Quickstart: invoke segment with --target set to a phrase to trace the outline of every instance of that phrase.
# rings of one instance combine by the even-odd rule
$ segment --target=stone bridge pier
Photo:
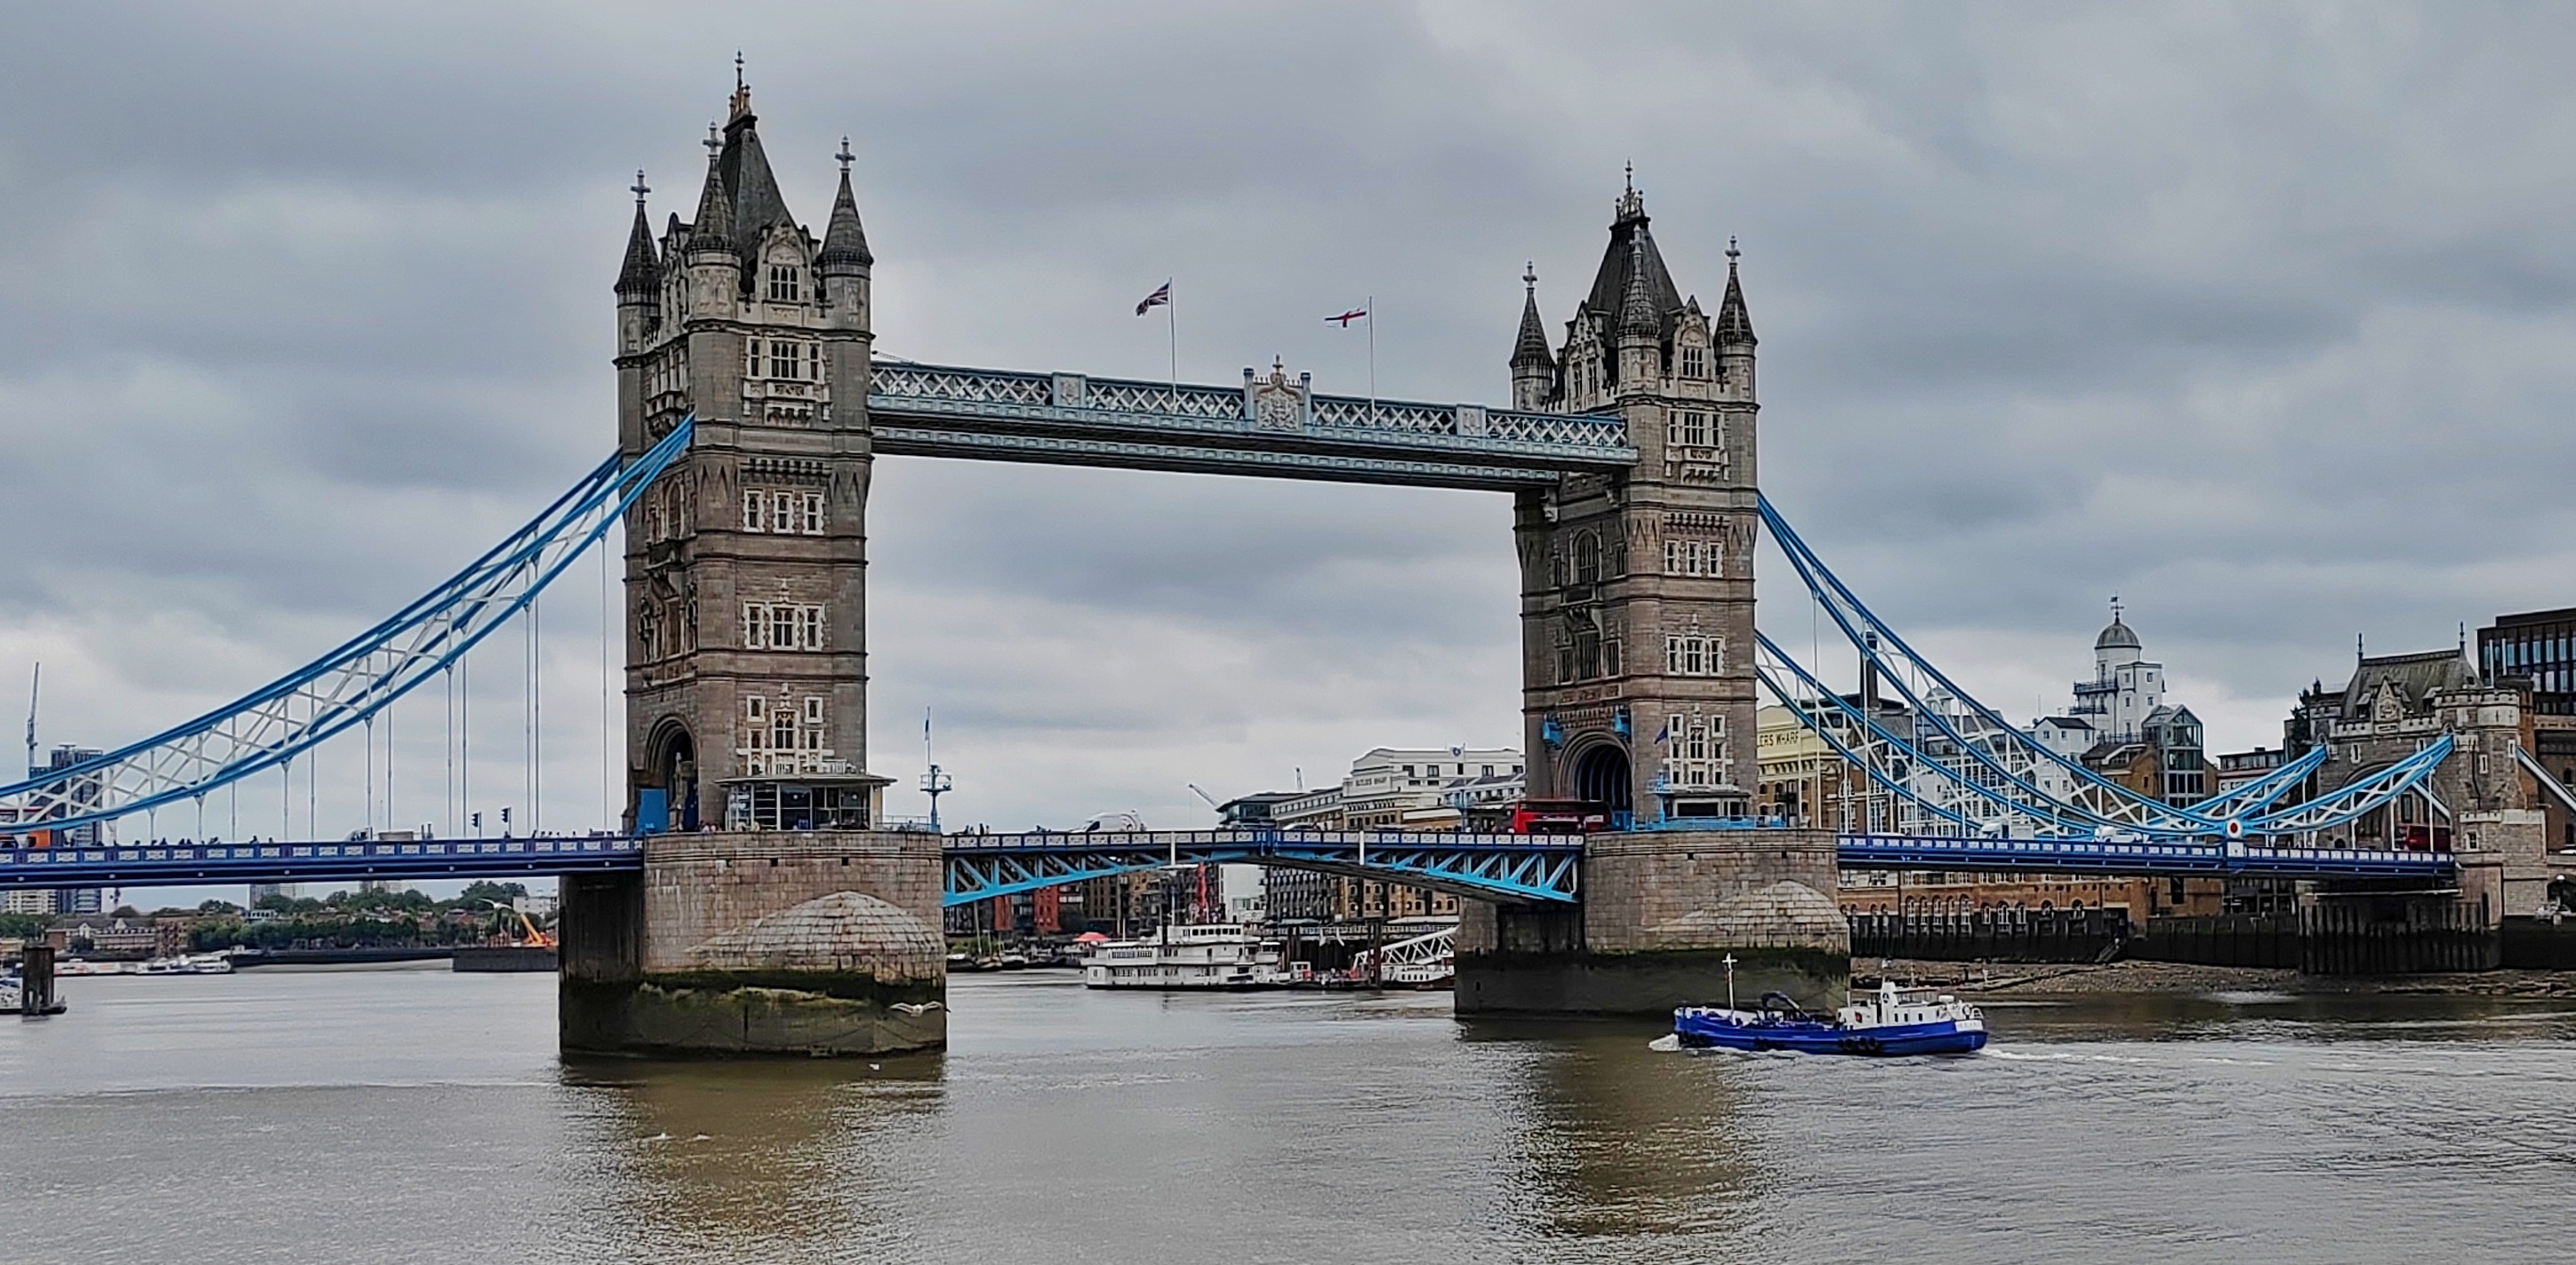
[[[858,1055],[937,1047],[945,1043],[944,941],[939,932],[943,872],[937,835],[843,830],[664,834],[648,842],[644,873],[567,876],[563,890],[558,1013],[562,1048],[571,1052]]]
[[[1661,1014],[1679,1005],[1722,1003],[1727,994],[1726,957],[1735,958],[1735,994],[1745,1004],[1776,990],[1811,1008],[1840,1003],[1850,975],[1848,925],[1831,896],[1837,879],[1833,834],[1817,829],[1641,831],[1590,836],[1582,864],[1582,904],[1568,909],[1465,903],[1457,939],[1457,1013]]]

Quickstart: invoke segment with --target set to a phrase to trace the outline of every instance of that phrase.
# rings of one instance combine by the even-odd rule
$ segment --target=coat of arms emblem
[[[1275,359],[1273,369],[1266,378],[1254,378],[1250,370],[1246,371],[1251,421],[1256,430],[1297,431],[1303,429],[1305,383],[1301,380],[1291,381],[1284,372],[1284,361]]]

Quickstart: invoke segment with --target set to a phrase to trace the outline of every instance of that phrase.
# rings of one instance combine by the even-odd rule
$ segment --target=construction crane
[[[557,947],[557,941],[554,935],[539,928],[527,914],[513,905],[503,905],[495,903],[495,910],[517,917],[525,936],[516,943],[529,947],[553,949]],[[505,916],[501,921],[505,935],[508,920]]]

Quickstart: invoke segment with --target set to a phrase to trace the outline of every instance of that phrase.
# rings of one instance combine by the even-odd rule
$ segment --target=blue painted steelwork
[[[2457,869],[2450,853],[2304,847],[2278,839],[2235,842],[2158,840],[2004,839],[1975,836],[1845,835],[1837,839],[1839,865],[1853,869],[1930,869],[2143,875],[2236,874],[2271,877],[2381,877],[2450,878]]]
[[[1582,839],[1572,836],[1381,832],[1208,831],[1104,834],[1047,834],[952,836],[946,843],[946,904],[956,905],[1094,878],[1175,865],[1242,863],[1314,870],[1408,884],[1477,899],[1565,903],[1577,900]]]
[[[0,887],[223,885],[322,880],[473,878],[641,870],[644,841],[635,835],[467,840],[222,843],[76,848],[0,848]]]
[[[597,542],[643,491],[689,444],[694,424],[692,415],[632,463],[613,455],[527,524],[457,574],[373,628],[292,673],[180,726],[82,763],[0,787],[0,808],[14,832],[62,828],[124,816],[194,797],[280,764],[366,720],[407,692],[434,677],[529,603],[579,555]]]
[[[945,903],[956,904],[1180,863],[1249,863],[1307,869],[1427,887],[1470,898],[1566,904],[1578,899],[1582,839],[1569,836],[1221,831],[1106,835],[952,836],[945,849]],[[296,881],[469,878],[642,870],[646,835],[527,839],[226,843],[78,848],[0,848],[0,887],[224,885]],[[2242,874],[2278,877],[2451,877],[2456,870],[2450,854],[2300,847],[2273,839],[2244,842],[1991,838],[1971,836],[1845,835],[1838,838],[1839,863],[1846,868],[1967,869],[2144,875]]]
[[[2330,750],[2321,744],[2312,747],[2301,756],[2254,781],[2189,805],[2191,812],[2221,820],[2259,812],[2295,790],[2329,758]]]
[[[880,358],[874,367],[868,406],[876,453],[1500,490],[1553,485],[1564,473],[1625,471],[1639,459],[1617,414],[1558,414],[1313,394],[1302,381],[1248,378],[1237,388],[929,365]]]
[[[2337,828],[2407,794],[2432,798],[2427,782],[2455,745],[2446,733],[2398,764],[2312,800],[2275,808],[2325,757],[2318,751],[2250,786],[2191,805],[2174,805],[2105,779],[2016,729],[1925,660],[1831,573],[1767,500],[1759,502],[1763,520],[1814,598],[1882,679],[1899,691],[1940,749],[1889,731],[1830,691],[1767,637],[1758,637],[1757,677],[1800,721],[1885,788],[1942,820],[1974,832],[2016,827],[2043,836],[2091,835],[2171,840],[2304,834]],[[2071,783],[2073,794],[2051,794],[2033,780],[2047,766]],[[1806,694],[1787,692],[1767,668],[1784,668],[1797,676]],[[1967,810],[1979,803],[1992,811],[1973,818]],[[1828,710],[1840,718],[1839,726],[1825,723]]]

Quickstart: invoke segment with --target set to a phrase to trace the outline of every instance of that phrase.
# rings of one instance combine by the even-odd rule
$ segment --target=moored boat
[[[1980,1009],[1949,995],[1923,989],[1904,989],[1885,981],[1874,992],[1853,994],[1849,1003],[1830,1016],[1807,1013],[1780,993],[1767,994],[1757,1008],[1683,1007],[1675,1010],[1673,1038],[1680,1047],[1887,1056],[1971,1053],[1986,1045],[1987,1034]]]
[[[1163,926],[1151,939],[1095,943],[1085,964],[1085,985],[1092,988],[1193,989],[1236,990],[1290,986],[1291,976],[1279,966],[1277,943],[1258,939],[1247,927],[1235,924]]]

